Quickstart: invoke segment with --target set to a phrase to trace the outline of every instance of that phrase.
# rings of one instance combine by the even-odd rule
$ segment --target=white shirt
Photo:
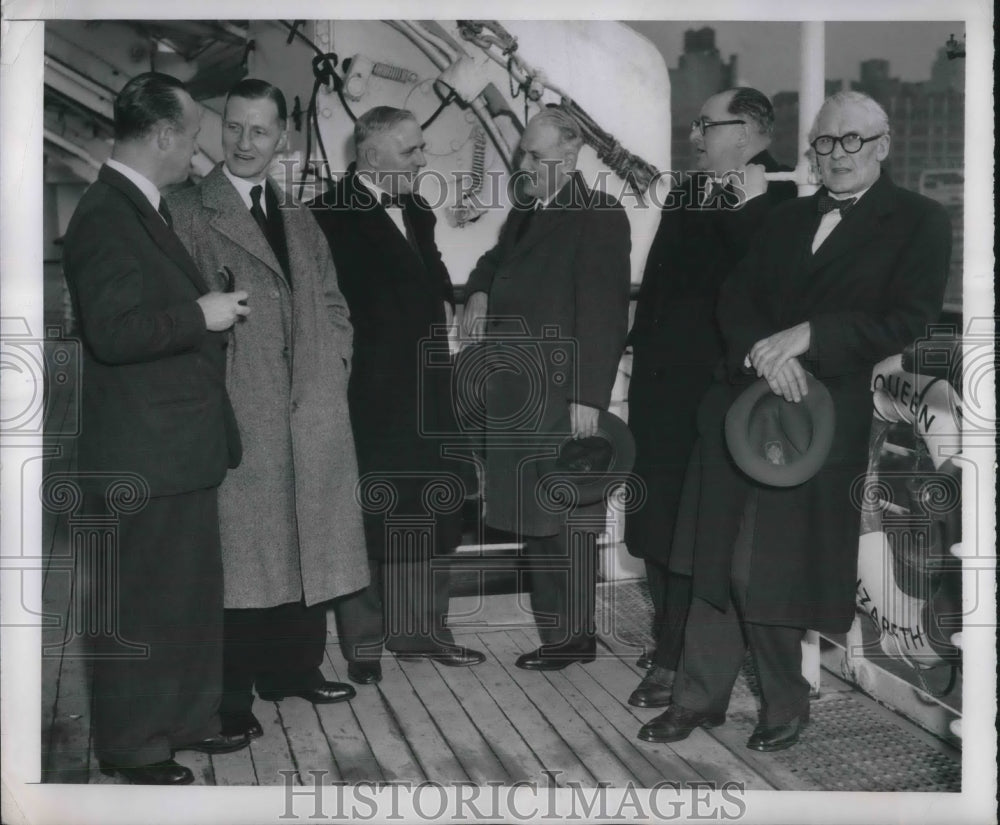
[[[225,175],[233,185],[249,211],[252,207],[253,203],[251,195],[251,189],[256,186],[266,187],[266,176],[256,181],[246,179],[238,177],[232,174],[224,164],[223,171]],[[262,191],[260,199],[260,207],[266,218],[267,215],[266,198]]]
[[[407,236],[406,229],[403,217],[403,209],[389,206],[386,211],[396,227],[405,239]],[[374,196],[377,201],[381,202],[382,195],[392,198],[391,194],[364,176],[358,174],[358,179]]]
[[[823,215],[813,240],[811,249],[814,254],[822,244],[829,236],[843,218],[841,211],[836,208]],[[844,200],[855,197],[856,201],[852,208],[856,208],[857,203],[868,190],[870,186],[857,193],[848,194],[827,192],[830,197],[836,200]]]
[[[134,169],[114,159],[107,159],[106,165],[124,176],[137,187],[150,203],[155,211],[159,212],[159,207],[161,199],[161,195],[157,187],[146,177]]]

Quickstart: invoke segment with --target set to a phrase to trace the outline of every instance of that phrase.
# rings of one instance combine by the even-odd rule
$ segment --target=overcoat
[[[235,325],[227,352],[226,382],[239,421],[244,445],[244,461],[219,489],[226,608],[262,608],[305,599],[307,606],[358,590],[369,583],[360,512],[355,496],[357,467],[346,396],[351,350],[351,328],[326,241],[307,208],[284,202],[281,212],[287,242],[291,288],[274,253],[220,164],[198,186],[178,193],[170,202],[177,231],[205,276],[212,279],[223,265],[233,271],[236,289],[248,291],[251,314]]]
[[[490,526],[527,536],[557,535],[566,519],[566,511],[537,497],[538,456],[550,455],[569,429],[557,433],[556,426],[572,402],[606,410],[608,406],[627,334],[630,275],[630,226],[623,207],[609,195],[588,189],[577,172],[546,207],[536,210],[514,209],[504,224],[496,246],[482,256],[468,279],[467,291],[489,293],[486,337],[473,357],[480,362],[467,372],[483,377],[487,422],[486,461],[486,521]]]
[[[353,364],[348,394],[363,490],[369,490],[368,482],[378,478],[392,485],[395,496],[388,512],[380,495],[362,499],[368,555],[377,561],[385,558],[385,517],[435,515],[435,551],[450,552],[461,540],[461,501],[465,493],[460,462],[443,457],[442,449],[464,443],[452,416],[450,384],[452,368],[445,330],[445,302],[455,307],[452,283],[434,238],[435,216],[428,203],[417,194],[402,196],[402,205],[414,245],[398,230],[386,209],[357,178],[352,168],[332,189],[308,205],[328,240],[336,267],[339,286],[348,303],[354,332]],[[447,494],[433,506],[423,493],[438,480]]]
[[[693,572],[694,594],[724,609],[729,593],[732,549],[748,492],[756,489],[758,497],[745,621],[806,627],[829,633],[845,632],[853,620],[861,501],[872,415],[869,387],[873,365],[924,335],[941,310],[950,257],[951,231],[946,211],[934,201],[895,186],[884,172],[813,255],[811,244],[820,219],[816,204],[820,194],[786,202],[775,208],[741,264],[721,288],[718,317],[726,346],[725,363],[699,409],[699,442],[685,486],[671,566],[676,572]],[[755,377],[742,363],[755,341],[805,321],[811,323],[811,343],[799,362],[829,388],[836,416],[834,442],[827,462],[814,478],[797,487],[774,488],[754,484],[733,467],[724,443],[723,424],[727,408]]]
[[[648,255],[628,341],[633,352],[629,391],[628,423],[636,442],[636,460],[633,472],[641,479],[646,492],[644,505],[627,515],[625,537],[629,554],[668,564],[685,472],[697,436],[696,412],[724,349],[715,314],[720,285],[748,250],[751,239],[773,207],[796,194],[794,182],[771,183],[766,192],[740,205],[728,186],[709,203],[702,203],[698,175],[693,175],[669,193]],[[783,170],[765,150],[748,161],[763,165],[767,173]]]

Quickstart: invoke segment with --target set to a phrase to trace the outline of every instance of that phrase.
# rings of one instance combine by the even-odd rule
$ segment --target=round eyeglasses
[[[824,156],[832,154],[838,142],[847,154],[853,154],[859,152],[864,144],[878,139],[884,135],[880,134],[865,138],[855,133],[850,133],[840,136],[821,135],[814,139],[810,144],[817,155]]]
[[[696,131],[703,136],[708,128],[723,125],[746,124],[746,120],[739,119],[713,121],[702,117],[693,120],[691,123],[691,129]]]

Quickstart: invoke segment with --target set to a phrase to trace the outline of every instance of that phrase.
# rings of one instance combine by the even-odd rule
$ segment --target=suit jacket
[[[853,619],[861,500],[860,481],[865,474],[872,415],[870,384],[872,366],[923,335],[940,312],[949,265],[951,232],[947,213],[938,203],[895,186],[884,173],[813,255],[810,248],[819,220],[816,195],[783,203],[774,210],[735,274],[721,287],[719,319],[726,345],[726,369],[706,396],[699,412],[699,468],[692,478],[691,507],[681,514],[677,544],[687,545],[693,565],[695,594],[723,607],[728,594],[731,553],[747,493],[756,488],[759,496],[746,614],[749,621],[807,627],[826,632],[845,632]],[[730,403],[755,379],[741,364],[755,341],[804,321],[811,323],[811,345],[799,361],[831,391],[836,417],[834,442],[827,463],[813,479],[793,488],[769,488],[754,484],[731,465],[724,443],[723,420]]]
[[[305,599],[310,605],[366,587],[368,575],[359,507],[355,499],[357,468],[346,397],[351,348],[351,329],[327,244],[307,209],[288,203],[275,191],[287,243],[291,287],[273,251],[220,164],[196,187],[178,193],[170,202],[176,230],[206,277],[214,278],[224,264],[234,273],[236,289],[248,291],[251,313],[233,327],[227,360],[226,382],[240,421],[245,451],[243,464],[220,488],[220,515],[227,608],[262,608]]]
[[[633,349],[632,370],[629,385],[629,424],[636,441],[637,454],[634,471],[644,482],[647,494],[644,506],[626,517],[626,542],[630,554],[668,563],[685,472],[697,434],[696,417],[697,406],[710,385],[715,366],[723,355],[723,340],[715,316],[720,286],[747,252],[750,241],[774,206],[797,195],[794,182],[771,183],[766,192],[739,207],[733,191],[728,186],[714,202],[703,206],[695,175],[669,194],[646,264],[629,339]],[[767,173],[783,170],[765,150],[749,161],[763,165]]]
[[[353,168],[332,189],[309,204],[328,242],[336,267],[340,287],[347,300],[354,332],[353,365],[349,389],[350,408],[361,473],[389,477],[397,495],[390,514],[375,505],[366,509],[365,521],[368,550],[372,559],[384,558],[385,515],[424,515],[422,490],[432,478],[463,474],[458,463],[442,458],[441,446],[461,441],[452,416],[450,382],[452,367],[446,338],[440,334],[431,342],[432,333],[442,331],[446,320],[444,304],[454,304],[452,283],[434,238],[435,216],[426,201],[416,194],[402,197],[403,210],[417,249],[403,236],[387,212],[357,178]],[[457,547],[461,533],[460,512],[436,514],[436,547],[440,553]]]
[[[479,362],[465,369],[470,379],[459,386],[468,405],[485,396],[487,423],[486,472],[486,520],[492,527],[530,535],[556,535],[567,515],[540,502],[536,493],[538,470],[534,457],[551,454],[568,432],[567,410],[570,401],[605,410],[608,406],[627,332],[630,279],[630,226],[623,208],[613,197],[589,190],[577,173],[548,206],[531,215],[528,210],[513,210],[501,230],[497,245],[481,257],[469,278],[467,292],[483,291],[490,295],[486,339],[473,357]],[[518,237],[524,221],[531,221],[522,237]]]
[[[209,290],[202,275],[180,242],[146,198],[123,174],[103,166],[96,181],[84,194],[69,224],[64,247],[65,275],[80,323],[83,348],[82,427],[78,456],[81,471],[110,473],[133,472],[145,478],[154,497],[215,487],[240,459],[239,435],[224,383],[226,335],[208,331],[197,299]],[[91,484],[83,477],[86,489],[100,490],[99,482]]]

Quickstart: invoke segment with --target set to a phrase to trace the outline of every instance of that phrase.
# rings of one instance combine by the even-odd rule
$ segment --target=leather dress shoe
[[[321,685],[296,691],[281,692],[257,691],[260,698],[266,701],[278,701],[291,696],[300,697],[314,704],[330,704],[351,699],[357,694],[350,684],[330,681],[324,681]]]
[[[648,654],[644,653],[636,660],[636,666],[644,670],[648,670],[654,666],[652,658]]]
[[[482,652],[462,647],[450,647],[427,651],[405,651],[393,652],[397,659],[403,661],[431,660],[443,665],[455,667],[468,666],[479,664],[485,661],[486,656]]]
[[[628,704],[636,707],[649,708],[664,707],[670,704],[675,673],[671,670],[653,665],[647,672],[637,687],[628,698]]]
[[[194,776],[191,770],[177,763],[172,759],[140,766],[115,766],[102,761],[100,765],[101,773],[108,776],[119,775],[127,780],[130,784],[143,785],[182,785],[191,784],[194,780]]]
[[[560,670],[575,662],[586,664],[594,661],[596,654],[594,648],[569,648],[547,647],[543,646],[529,653],[523,654],[516,660],[515,665],[521,669],[540,671]]]
[[[230,735],[244,735],[250,740],[262,737],[263,733],[262,725],[253,713],[249,711],[220,714],[222,733]]]
[[[348,663],[347,670],[348,679],[357,684],[374,684],[382,681],[382,670],[380,661],[352,661]]]
[[[643,741],[661,743],[680,741],[687,738],[693,730],[699,727],[709,728],[724,724],[726,717],[726,713],[707,713],[691,710],[676,704],[671,704],[666,711],[641,727],[637,737]]]
[[[249,745],[250,739],[246,732],[234,733],[221,732],[213,736],[194,742],[175,747],[174,750],[192,750],[212,755],[229,753],[243,749]]]
[[[808,711],[785,723],[773,725],[758,724],[747,742],[747,748],[761,752],[770,752],[782,750],[791,747],[798,742],[800,733],[808,722],[809,716]]]

